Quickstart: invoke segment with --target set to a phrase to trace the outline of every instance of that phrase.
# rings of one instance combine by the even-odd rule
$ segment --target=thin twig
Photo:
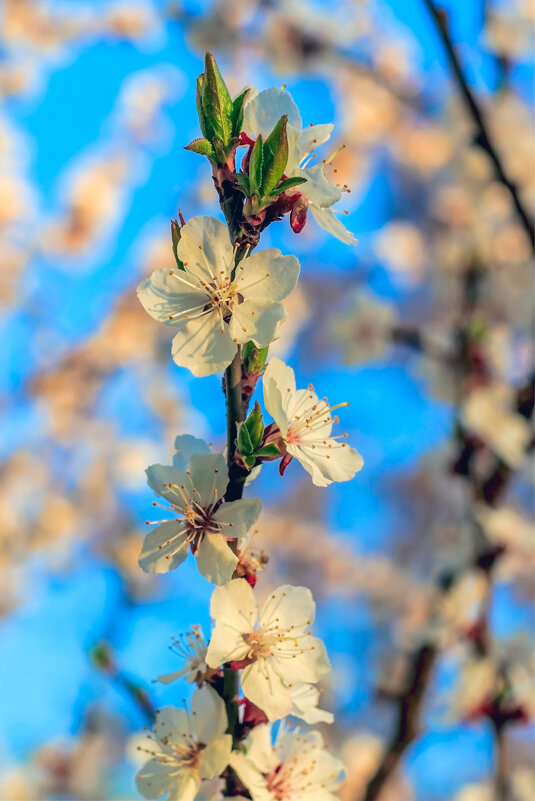
[[[535,229],[533,220],[521,200],[517,187],[508,176],[497,149],[492,140],[490,132],[482,110],[479,105],[469,85],[465,76],[457,54],[450,37],[445,16],[432,0],[422,0],[435,24],[439,35],[444,47],[461,95],[478,131],[477,142],[487,153],[493,164],[498,179],[508,190],[521,223],[530,241],[533,253],[535,250]]]

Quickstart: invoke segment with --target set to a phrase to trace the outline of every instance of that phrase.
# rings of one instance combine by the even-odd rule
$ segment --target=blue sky
[[[123,83],[138,71],[156,68],[176,75],[176,97],[165,109],[168,136],[154,146],[141,149],[124,205],[124,218],[111,231],[96,256],[80,269],[72,270],[41,259],[33,263],[23,289],[23,302],[1,322],[3,347],[0,351],[0,392],[12,392],[14,400],[4,420],[3,455],[17,447],[38,448],[43,437],[41,414],[17,390],[34,371],[39,356],[34,327],[51,332],[58,356],[74,344],[85,340],[106,316],[117,296],[138,276],[144,232],[166,228],[179,200],[189,213],[216,213],[218,209],[194,206],[188,188],[208,165],[182,147],[197,134],[194,97],[195,78],[202,68],[202,58],[188,49],[182,28],[170,23],[163,38],[144,52],[128,44],[95,43],[45,75],[42,90],[30,98],[8,101],[4,110],[27,135],[30,178],[38,188],[40,209],[48,215],[61,201],[61,175],[83,152],[90,158],[97,144],[120,149],[123,133],[112,112]],[[195,622],[208,623],[209,586],[188,566],[177,583],[173,575],[162,580],[162,599],[135,607],[125,605],[119,579],[111,568],[88,552],[70,575],[51,575],[36,561],[27,602],[1,624],[2,650],[0,681],[4,691],[0,714],[0,762],[25,757],[44,739],[76,730],[84,704],[97,698],[125,716],[133,730],[142,725],[136,710],[87,665],[87,647],[106,632],[110,616],[116,619],[112,640],[124,669],[147,679],[174,666],[165,649],[169,636]],[[334,401],[351,399],[351,408],[344,413],[345,428],[367,460],[358,482],[332,487],[324,493],[328,520],[362,551],[380,550],[398,511],[385,503],[378,487],[385,474],[412,466],[421,454],[449,437],[452,409],[430,400],[424,384],[395,362],[347,371],[331,365],[305,371],[295,353],[298,382],[312,382]],[[489,737],[456,730],[428,733],[412,751],[407,768],[422,801],[448,797],[464,780],[477,778],[490,768]],[[319,628],[336,662],[358,653],[356,676],[348,703],[339,698],[347,713],[364,709],[370,701],[370,672],[374,659],[373,622],[365,604],[349,611],[335,599],[319,611]],[[416,56],[433,95],[444,83],[444,59],[420,0],[392,0],[385,9],[386,24],[413,30]],[[124,433],[159,436],[158,424],[136,400],[136,388],[132,374],[114,375],[99,403],[103,413],[116,421]],[[270,231],[270,242],[300,256],[304,273],[317,274],[327,262],[335,271],[359,271],[359,256],[325,236],[312,256],[284,223]],[[480,90],[493,86],[493,61],[476,50],[480,3],[448,2],[455,39],[463,42],[463,54]],[[378,172],[355,205],[346,225],[359,234],[364,251],[369,237],[391,216],[394,200],[388,174]],[[332,121],[337,115],[331,90],[319,76],[290,77],[287,83],[301,109],[304,121]],[[170,363],[168,372],[178,388],[202,412],[216,436],[224,435],[223,404],[214,418],[213,394],[219,392],[218,378],[196,380]],[[267,503],[281,491],[281,483],[275,468],[258,482]],[[127,498],[142,527],[151,498],[148,490]],[[379,267],[369,277],[376,290],[392,297],[400,294]],[[173,700],[172,689],[154,688],[160,703]],[[259,89],[281,81],[265,69]],[[461,753],[464,772],[457,770]],[[531,72],[520,77],[529,84]],[[300,471],[294,463],[287,473]]]

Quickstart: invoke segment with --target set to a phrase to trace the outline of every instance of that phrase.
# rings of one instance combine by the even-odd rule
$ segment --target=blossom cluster
[[[359,452],[347,442],[348,434],[332,435],[337,411],[348,402],[332,405],[311,386],[298,389],[293,369],[267,351],[279,336],[286,314],[283,302],[296,287],[300,268],[298,260],[275,249],[256,249],[263,229],[289,213],[291,228],[298,234],[305,225],[308,209],[321,226],[348,244],[356,242],[335,216],[333,208],[342,192],[325,177],[325,162],[309,166],[317,148],[329,139],[333,125],[316,125],[303,129],[300,114],[288,91],[273,88],[258,94],[249,88],[232,100],[211,54],[197,84],[197,101],[202,137],[189,144],[187,149],[208,157],[226,221],[200,216],[171,222],[174,268],[160,267],[140,283],[137,293],[142,306],[154,319],[177,329],[172,344],[173,361],[201,378],[224,370],[228,435],[226,454],[214,452],[206,442],[187,433],[177,437],[171,465],[153,464],[146,470],[148,483],[158,497],[152,505],[167,516],[151,522],[139,556],[139,565],[147,574],[174,571],[191,555],[204,578],[215,585],[209,606],[214,628],[207,639],[197,625],[172,646],[183,662],[179,670],[158,677],[166,685],[182,678],[196,686],[190,709],[166,707],[158,711],[151,736],[141,748],[150,757],[137,774],[138,790],[147,798],[187,801],[202,797],[237,796],[262,801],[313,799],[331,801],[344,773],[342,763],[326,751],[320,734],[301,727],[334,719],[331,713],[318,707],[319,684],[331,668],[323,641],[312,633],[316,607],[310,589],[286,584],[263,592],[263,604],[254,597],[257,574],[268,557],[248,549],[261,511],[260,499],[241,497],[262,464],[278,461],[281,477],[293,459],[298,460],[317,487],[352,479],[364,464]],[[261,380],[264,411],[257,399],[249,413],[249,405]],[[240,147],[247,148],[237,169],[236,153]],[[270,726],[280,720],[276,737]]]

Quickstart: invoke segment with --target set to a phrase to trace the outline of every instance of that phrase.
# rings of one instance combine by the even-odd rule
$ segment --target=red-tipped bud
[[[300,233],[303,229],[306,223],[307,217],[307,205],[304,199],[301,196],[298,201],[292,206],[290,217],[290,223],[292,230],[296,233]]]

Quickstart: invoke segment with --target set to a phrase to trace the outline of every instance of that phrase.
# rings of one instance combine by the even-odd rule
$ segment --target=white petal
[[[213,534],[209,533],[204,535],[198,550],[195,555],[199,572],[209,581],[217,585],[227,584],[231,580],[238,561],[238,557],[234,554],[224,536],[219,533]]]
[[[287,126],[288,150],[288,159],[284,174],[288,177],[293,177],[299,167],[299,164],[302,159],[302,152],[299,144],[299,140],[301,133],[301,129],[294,126],[289,123]],[[289,190],[289,194],[293,194],[295,192],[299,192],[299,186]]]
[[[169,674],[163,674],[157,677],[155,680],[166,685],[171,683],[185,676],[188,672],[188,667],[183,669]]]
[[[146,470],[147,480],[149,485],[157,494],[165,499],[179,510],[183,510],[184,506],[184,494],[188,497],[192,495],[192,487],[190,479],[187,474],[177,467],[157,464],[149,466]],[[183,493],[176,488],[184,486]]]
[[[220,221],[213,217],[199,216],[190,219],[181,229],[177,252],[179,257],[185,265],[188,272],[209,282],[216,276],[221,276],[221,269],[227,277],[234,265],[234,250],[233,245],[230,241],[227,227]]]
[[[276,649],[272,658],[273,668],[287,684],[294,684],[302,682],[315,683],[321,680],[331,669],[324,644],[319,638],[309,636],[305,639],[301,639],[291,659],[288,655],[292,650],[290,641],[285,641],[281,646],[281,658],[278,658]]]
[[[269,721],[275,721],[290,714],[292,703],[290,691],[280,676],[275,670],[274,660],[269,658],[265,660],[259,660],[244,669],[241,682],[244,695],[257,706],[264,711]]]
[[[165,522],[153,529],[146,535],[138,561],[140,567],[147,573],[164,573],[177,568],[186,559],[188,552],[185,529],[179,523],[171,522]]]
[[[260,132],[265,137],[271,132],[282,115],[287,114],[289,123],[298,128],[302,129],[302,123],[299,111],[289,92],[277,87],[273,87],[261,92],[246,104],[242,129],[251,136],[257,136]]]
[[[232,626],[226,626],[224,622],[215,624],[208,647],[206,657],[206,662],[209,667],[216,669],[221,665],[234,660],[241,660],[246,658],[249,651],[249,647],[241,633],[237,632]]]
[[[145,279],[138,285],[137,292],[138,297],[145,310],[155,319],[168,325],[179,325],[184,323],[184,319],[181,315],[195,309],[208,301],[206,293],[194,278],[183,271],[169,271],[166,267],[153,272],[151,276]],[[170,320],[170,315],[179,315]]]
[[[175,335],[172,345],[172,352],[173,358],[178,365],[189,368],[195,376],[200,377],[212,374],[223,370],[230,364],[236,352],[236,346],[229,337],[227,324],[222,324],[218,314],[214,310],[195,320],[191,320]]]
[[[201,782],[199,776],[191,770],[185,770],[175,777],[171,793],[166,801],[195,801]]]
[[[330,139],[334,125],[325,123],[306,127],[301,131],[298,142],[298,145],[303,155],[307,153],[313,153],[319,147]]]
[[[174,783],[174,779],[168,776],[168,767],[153,759],[145,764],[136,777],[136,784],[138,790],[145,799],[156,799],[169,791]]]
[[[262,627],[270,627],[275,621],[280,629],[294,628],[299,629],[306,629],[312,624],[315,618],[315,605],[311,591],[306,587],[290,585],[282,585],[271,593],[260,611],[259,620]]]
[[[253,760],[240,753],[233,752],[231,756],[230,763],[231,767],[235,770],[240,779],[249,791],[254,801],[273,801],[273,793],[267,789],[266,779],[257,767]]]
[[[295,287],[299,276],[300,266],[296,257],[290,255],[284,256],[276,249],[268,249],[252,253],[250,257],[242,260],[237,268],[236,279],[237,288],[246,300],[263,299],[268,298],[274,301],[282,301]]]
[[[293,705],[291,714],[300,718],[310,725],[313,725],[319,722],[332,723],[334,719],[333,714],[327,711],[318,708],[320,693],[318,688],[310,684],[303,683],[295,685],[291,688],[291,693]]]
[[[329,207],[340,200],[341,196],[341,190],[333,184],[325,177],[322,165],[318,165],[314,167],[295,170],[294,175],[306,178],[306,183],[300,185],[299,190],[301,194],[315,206],[322,208]]]
[[[187,434],[177,436],[175,440],[175,448],[176,452],[173,458],[173,465],[184,471],[187,469],[191,456],[195,453],[210,453],[210,447],[205,441],[191,435]]]
[[[202,778],[206,779],[210,779],[220,775],[229,763],[232,747],[232,739],[231,735],[223,735],[201,751],[199,762],[199,773]]]
[[[321,208],[311,205],[310,210],[318,225],[346,244],[351,245],[356,245],[358,241],[351,232],[348,231],[340,220],[331,209]]]
[[[299,446],[293,445],[287,445],[288,453],[298,459],[302,465],[312,477],[313,483],[317,486],[326,486],[334,481],[341,482],[350,480],[363,466],[362,456],[353,448],[347,445],[345,447],[335,440],[326,439],[327,444],[316,444],[314,448],[310,447],[306,443]]]
[[[192,715],[192,726],[199,742],[207,744],[221,737],[225,732],[228,726],[227,716],[224,702],[215,690],[210,685],[206,684],[203,687],[195,691],[192,697],[191,703]]]
[[[245,633],[251,631],[255,624],[258,616],[258,607],[251,587],[245,579],[240,578],[232,581],[225,586],[215,588],[212,594],[210,608],[211,615],[217,622],[220,621],[236,628],[240,632]]]
[[[268,346],[274,339],[278,324],[285,318],[286,314],[283,304],[278,302],[274,302],[269,299],[257,299],[253,300],[246,300],[234,308],[229,327],[229,332],[232,339],[243,344],[251,340],[259,347]]]
[[[283,436],[287,434],[288,422],[284,410],[288,394],[296,390],[294,370],[276,357],[270,359],[263,377],[263,389],[264,403],[268,412],[273,418],[277,425],[280,429]]]
[[[247,758],[254,763],[257,768],[263,773],[267,773],[276,768],[279,763],[278,758],[273,748],[272,743],[271,725],[267,724],[263,724],[253,728],[247,737],[245,742]]]
[[[158,710],[155,720],[153,729],[155,737],[161,742],[164,738],[172,742],[180,743],[184,737],[190,735],[190,724],[188,712],[184,709],[171,706],[167,706]]]
[[[214,516],[215,521],[223,523],[232,522],[233,526],[226,526],[222,529],[227,536],[239,539],[245,536],[251,527],[259,517],[262,507],[259,499],[256,498],[252,499],[243,499],[223,504],[217,511]]]
[[[224,496],[228,482],[228,477],[225,459],[221,454],[197,454],[192,455],[189,462],[192,484],[194,488],[194,499],[206,509]]]

